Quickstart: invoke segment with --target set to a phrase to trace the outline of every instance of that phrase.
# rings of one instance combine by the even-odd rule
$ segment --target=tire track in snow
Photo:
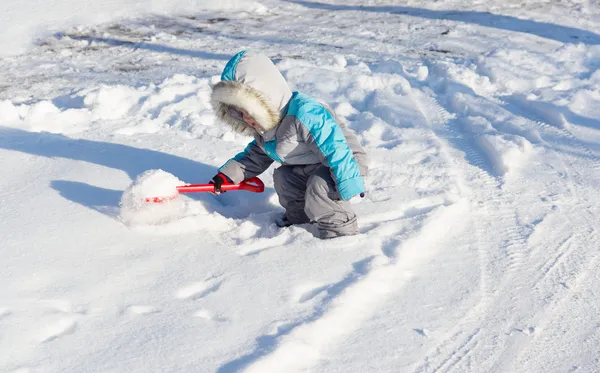
[[[458,326],[441,338],[442,342],[428,353],[423,363],[417,366],[415,372],[461,372],[472,371],[474,366],[479,371],[501,372],[510,371],[517,357],[522,354],[523,346],[532,340],[531,335],[541,328],[529,326],[539,318],[538,323],[553,314],[555,307],[546,305],[535,304],[527,292],[536,291],[536,286],[552,272],[560,272],[563,265],[565,270],[572,269],[573,265],[568,263],[573,251],[574,244],[560,245],[556,248],[554,257],[546,260],[544,265],[547,270],[540,275],[534,271],[528,271],[529,267],[539,262],[539,255],[546,254],[543,244],[554,248],[553,236],[544,240],[540,245],[541,250],[531,249],[523,237],[515,211],[520,202],[522,207],[526,201],[519,201],[516,195],[510,195],[511,185],[505,185],[503,178],[494,178],[490,173],[480,172],[471,181],[481,184],[483,193],[479,201],[482,213],[481,220],[492,222],[499,218],[502,223],[500,229],[496,223],[491,231],[500,230],[506,238],[499,248],[505,249],[505,268],[491,268],[495,273],[482,272],[482,284],[500,274],[502,279],[500,285],[493,287],[474,310],[461,319]],[[461,133],[454,128],[448,128],[437,132],[465,153],[471,164],[485,171],[487,167],[482,155],[472,142],[465,141],[464,137],[473,134]],[[576,184],[581,186],[583,178],[576,176],[574,182],[565,163],[561,161],[566,177],[558,178],[563,184],[561,191],[568,191],[569,216],[575,209],[578,193]],[[478,356],[474,354],[468,359],[462,359],[479,346],[492,345],[502,347],[487,356]],[[563,291],[553,290],[550,294],[553,304],[563,304],[570,296]],[[480,250],[482,261],[482,268],[502,258],[498,257],[499,252],[492,253],[494,258]],[[571,225],[577,233],[575,237],[582,237],[582,227],[591,227],[590,223],[572,224],[579,219],[572,215]],[[482,237],[482,226],[479,218],[475,220],[478,237]],[[576,277],[575,281],[590,274],[585,268]],[[584,146],[579,149],[588,157],[592,156],[591,151]],[[595,263],[599,255],[594,255],[587,263]],[[485,333],[474,333],[467,330],[487,330]],[[512,326],[513,330],[502,333],[503,328]],[[480,339],[483,343],[468,343],[474,339]],[[563,134],[573,140],[573,136],[567,131]],[[500,334],[494,336],[490,332],[495,330]],[[593,170],[600,169],[595,163]],[[552,284],[556,285],[556,280],[551,280]],[[533,196],[524,196],[530,200]],[[471,328],[467,324],[474,324]]]
[[[542,273],[538,281],[536,281],[532,289],[544,299],[544,306],[538,311],[528,317],[525,321],[529,326],[527,331],[517,330],[523,333],[503,354],[496,362],[491,371],[496,372],[508,371],[525,373],[530,371],[530,367],[518,364],[520,358],[526,355],[534,346],[534,334],[545,333],[548,325],[555,327],[568,320],[561,319],[561,313],[570,308],[566,305],[571,303],[573,298],[578,296],[577,288],[596,268],[599,256],[597,252],[590,257],[574,265],[567,266],[568,258],[576,252],[575,247],[588,247],[589,242],[596,242],[595,231],[585,240],[581,234],[581,229],[575,224],[576,231],[571,239],[559,246],[568,248],[560,252],[547,272]],[[569,217],[575,222],[585,224],[580,214],[569,213]],[[566,273],[572,278],[569,285],[564,282],[560,272]],[[568,332],[569,326],[559,327],[558,333],[562,336]],[[544,288],[539,289],[543,279],[550,283]],[[549,354],[559,355],[563,352],[559,346],[557,351]],[[587,321],[575,320],[577,328],[582,327],[578,324]],[[548,277],[551,272],[557,272],[557,276]],[[550,350],[557,347],[550,345]],[[587,227],[592,222],[588,220]],[[548,346],[543,349],[548,351]],[[524,360],[529,361],[530,357]],[[552,365],[548,364],[547,369]]]
[[[457,352],[447,347],[449,357],[433,370],[442,372],[457,371],[468,371],[477,365],[472,361],[483,360],[478,367],[482,369],[485,364],[493,363],[492,371],[505,371],[517,355],[521,345],[531,340],[531,336],[538,328],[528,327],[540,312],[546,314],[544,307],[534,308],[528,292],[535,290],[536,273],[528,270],[539,258],[533,258],[531,247],[529,247],[515,214],[518,204],[527,205],[526,201],[520,201],[510,191],[510,185],[504,180],[485,172],[479,172],[474,180],[487,186],[487,197],[483,198],[482,211],[481,219],[497,223],[487,232],[500,231],[505,241],[498,247],[503,248],[505,268],[496,267],[491,280],[501,275],[502,280],[499,286],[494,286],[493,293],[497,295],[481,302],[479,320],[469,320],[479,325],[479,329],[498,329],[500,338],[492,335],[488,332],[481,334],[480,339],[490,341],[481,345],[493,344],[505,347],[498,349],[500,354],[492,354],[488,357],[476,357],[462,365],[456,363]],[[462,142],[453,141],[471,157],[472,164],[481,168],[483,161],[479,157],[480,153],[470,148],[471,144],[463,140]],[[562,191],[567,191],[567,196],[576,197],[573,180],[568,176],[559,180],[564,183]],[[512,330],[518,331],[517,335],[511,331],[502,333],[502,329],[498,328],[498,324],[514,325]],[[472,312],[460,322],[468,322],[470,317],[476,316],[478,312]],[[430,371],[431,363],[420,366],[422,371]],[[464,332],[465,337],[459,340],[470,340],[471,333]],[[457,343],[458,349],[468,348],[467,344]],[[549,238],[543,242],[552,247],[553,240]],[[499,258],[495,252],[495,256],[488,259],[498,262]],[[449,333],[451,339],[457,339],[456,334]],[[535,196],[525,195],[526,200]],[[506,304],[510,305],[505,309],[501,309]],[[500,228],[496,217],[500,218]],[[456,138],[455,134],[446,137]],[[447,346],[453,346],[448,341]],[[486,276],[482,276],[484,283]],[[457,130],[450,128],[451,132]],[[499,313],[495,308],[500,308]],[[564,255],[568,256],[568,250]],[[562,250],[559,246],[558,251]]]
[[[574,251],[578,241],[581,237],[581,225],[573,223],[580,219],[577,213],[573,213],[573,210],[578,210],[581,203],[579,190],[585,183],[580,171],[576,168],[569,168],[557,150],[552,147],[545,138],[558,135],[563,137],[572,144],[576,144],[576,148],[591,161],[590,167],[586,167],[586,173],[589,169],[600,170],[600,159],[586,146],[565,127],[558,127],[533,118],[537,116],[537,112],[527,112],[524,101],[520,100],[511,100],[510,104],[503,101],[499,103],[509,107],[513,106],[519,109],[527,121],[535,126],[540,130],[541,144],[554,155],[561,165],[564,176],[560,178],[569,194],[567,200],[554,200],[560,205],[565,205],[567,210],[566,214],[570,217],[564,220],[571,222],[565,229],[567,238],[563,239],[552,254],[539,269],[540,276],[533,284],[534,289],[553,272],[561,272],[561,267],[565,267]],[[532,263],[539,263],[538,256],[548,252],[548,246],[538,245],[541,250],[533,250],[530,259]],[[566,287],[565,283],[559,283]]]
[[[567,233],[567,238],[561,241],[552,255],[544,264],[541,274],[532,287],[545,298],[547,303],[536,321],[536,330],[544,330],[561,312],[576,294],[576,290],[595,268],[600,256],[596,250],[588,257],[589,252],[583,249],[590,247],[596,242],[595,236],[599,226],[588,206],[595,201],[587,202],[589,192],[585,186],[585,182],[579,167],[569,168],[561,156],[544,138],[558,134],[562,135],[584,155],[580,160],[588,160],[585,168],[585,172],[600,170],[600,158],[596,156],[577,138],[565,128],[559,128],[540,121],[533,121],[541,129],[542,144],[548,149],[559,159],[564,171],[567,176],[565,186],[570,192],[569,198],[562,202],[565,218],[569,225],[564,229]],[[526,355],[532,348],[530,339],[521,339],[518,348],[513,348],[514,353],[507,368],[511,368],[519,358]],[[542,250],[536,251],[537,256],[541,255],[547,247],[540,246]],[[532,263],[539,262],[539,258],[533,258]],[[560,351],[556,351],[555,355],[559,355]]]
[[[539,273],[539,278],[533,283],[533,287],[537,287],[546,277],[548,275],[563,261],[565,256],[568,256],[569,252],[572,251],[573,244],[573,239],[574,235],[571,234],[555,248],[558,249],[545,261],[538,267],[536,272]]]
[[[498,296],[490,286],[494,281],[488,268],[490,260],[485,237],[486,228],[481,222],[494,221],[495,229],[499,229],[506,238],[504,245],[508,264],[502,277],[504,284],[514,277],[514,273],[519,272],[524,263],[522,249],[524,241],[515,228],[516,216],[510,207],[510,203],[501,192],[502,180],[493,176],[489,170],[490,166],[479,151],[474,147],[474,143],[467,141],[464,134],[451,127],[453,121],[444,127],[435,125],[444,121],[433,121],[423,114],[424,118],[431,124],[435,134],[448,157],[448,161],[461,175],[460,179],[466,183],[468,179],[465,175],[471,174],[470,182],[478,184],[480,188],[470,188],[463,186],[462,190],[471,198],[477,207],[474,213],[478,216],[473,220],[477,239],[481,275],[479,287],[480,298],[476,306],[469,310],[454,327],[442,337],[440,342],[426,353],[422,363],[416,363],[415,372],[447,372],[457,369],[461,372],[464,368],[459,364],[468,356],[474,353],[481,345],[480,340],[481,322]],[[415,101],[422,113],[439,113],[446,110],[434,99],[416,90]],[[460,151],[466,154],[470,165],[475,166],[477,170],[469,170],[467,165],[460,161]],[[449,148],[441,142],[445,139],[452,139],[452,144],[459,149]],[[450,118],[449,112],[445,117]]]
[[[462,333],[458,333],[451,339],[459,341],[457,345],[455,343],[453,350],[447,358],[445,358],[439,366],[433,368],[432,372],[446,372],[452,369],[467,358],[477,348],[480,343],[478,337],[482,329],[476,328],[473,332],[464,337]]]
[[[550,273],[552,269],[560,266],[562,262],[567,261],[570,253],[574,251],[573,248],[577,246],[577,241],[590,234],[587,232],[582,233],[582,226],[590,227],[594,226],[593,222],[589,220],[587,222],[573,223],[576,221],[581,221],[580,211],[584,210],[596,201],[589,202],[582,200],[588,197],[587,190],[581,190],[585,183],[582,172],[589,174],[590,170],[596,171],[600,170],[600,157],[596,156],[586,145],[569,131],[567,127],[558,127],[539,120],[530,119],[536,117],[536,112],[532,113],[527,113],[525,102],[522,100],[512,100],[510,105],[503,101],[503,105],[514,106],[527,114],[527,119],[538,127],[541,132],[542,144],[557,157],[560,163],[566,176],[563,180],[565,180],[565,186],[571,193],[568,200],[562,204],[566,205],[566,215],[570,217],[565,220],[570,222],[568,232],[570,232],[567,239],[563,240],[557,249],[557,255],[549,260],[550,265],[543,271],[544,275]],[[546,140],[549,137],[558,135],[561,136],[571,144],[575,144],[575,148],[583,155],[582,160],[588,160],[584,171],[579,167],[575,167],[569,168],[557,150],[553,149],[552,145]]]
[[[563,183],[567,198],[560,202],[564,206],[565,213],[568,217],[564,220],[570,223],[565,230],[568,237],[557,245],[553,234],[548,238],[538,245],[541,250],[532,250],[527,259],[528,266],[533,266],[546,258],[542,271],[530,273],[523,287],[530,295],[529,307],[522,306],[516,308],[515,312],[522,314],[519,321],[521,326],[513,329],[516,333],[510,332],[510,342],[496,359],[490,370],[491,372],[522,371],[526,372],[528,368],[517,369],[516,362],[524,353],[525,347],[533,343],[535,335],[545,328],[546,320],[551,319],[562,307],[573,295],[564,281],[564,274],[573,271],[577,266],[575,258],[578,254],[579,248],[587,246],[578,244],[581,240],[581,226],[590,226],[577,223],[580,219],[577,213],[573,213],[578,202],[580,193],[577,186],[582,182],[573,183],[573,170],[569,170],[565,163],[561,161],[564,167],[565,177],[560,179]],[[587,270],[584,270],[575,276],[576,278],[587,277]],[[594,256],[590,262],[595,262],[598,256]]]
[[[546,149],[556,156],[561,165],[566,176],[569,189],[572,194],[571,198],[578,201],[579,197],[576,193],[576,189],[575,184],[572,179],[575,178],[579,185],[585,184],[584,180],[581,176],[581,171],[577,169],[570,169],[562,158],[559,153],[546,139],[553,136],[563,137],[569,144],[576,144],[575,149],[586,158],[589,160],[585,170],[588,174],[590,169],[596,172],[600,171],[600,157],[596,155],[578,138],[571,133],[567,127],[558,127],[541,120],[536,112],[531,113],[527,111],[527,103],[523,101],[525,99],[512,99],[508,102],[504,101],[500,101],[501,104],[510,109],[518,111],[518,113],[523,115],[524,119],[533,125],[537,127],[540,132],[541,142]],[[600,178],[600,175],[596,174],[596,178]]]
[[[423,124],[432,130],[428,137],[432,143],[436,143],[440,149],[440,156],[444,157],[447,164],[451,165],[458,191],[461,196],[471,199],[471,189],[467,186],[463,168],[455,161],[457,157],[440,139],[435,130],[447,125],[452,115],[447,111],[434,99],[413,88],[411,94],[414,107],[417,108],[423,119]],[[453,367],[469,355],[478,344],[478,335],[480,330],[476,328],[469,332],[457,327],[445,334],[433,350],[428,353],[429,357],[425,357],[424,370],[432,367],[434,372]],[[481,298],[477,305],[466,313],[458,325],[462,325],[464,320],[472,320],[488,302],[486,273],[482,264],[481,269],[482,276],[480,286]],[[475,152],[474,158],[480,160],[482,165],[484,164],[483,159]],[[449,350],[448,354],[440,359],[444,354],[443,349]],[[480,171],[481,175],[488,176],[486,172]],[[481,235],[477,233],[479,243]],[[479,253],[481,259],[482,254],[481,249]],[[480,259],[480,263],[484,264],[484,261]]]
[[[537,120],[533,122],[535,122],[540,128],[546,132],[554,132],[555,134],[559,134],[563,136],[571,143],[577,144],[577,149],[581,151],[585,158],[588,158],[592,162],[590,166],[594,171],[600,171],[600,157],[599,157],[577,137],[570,131],[569,132],[568,127],[560,128],[549,124],[543,121]],[[521,110],[524,110],[523,106],[517,105]]]

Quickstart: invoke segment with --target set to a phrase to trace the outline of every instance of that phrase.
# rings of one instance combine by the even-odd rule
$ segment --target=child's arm
[[[340,197],[344,200],[349,200],[354,196],[365,192],[364,183],[361,174],[359,164],[355,158],[353,152],[348,143],[342,129],[328,111],[324,110],[318,115],[301,115],[297,118],[298,126],[298,130],[304,142],[308,145],[312,147],[314,152],[318,155],[322,163],[330,168],[332,177],[336,184]]]
[[[363,178],[368,175],[368,157],[366,151],[360,143],[359,139],[355,133],[349,129],[344,121],[335,115],[333,112],[332,115],[335,120],[341,127],[345,138],[348,145],[352,151],[354,159],[358,162],[360,173]]]
[[[256,144],[256,141],[252,141],[246,148],[244,151],[238,154],[222,166],[219,171],[228,177],[234,183],[238,183],[242,181],[259,175],[265,171],[274,161],[267,155],[266,155],[260,147]]]

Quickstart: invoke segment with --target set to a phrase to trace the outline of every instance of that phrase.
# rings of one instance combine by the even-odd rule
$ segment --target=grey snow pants
[[[320,164],[300,165],[281,166],[274,171],[274,186],[279,198],[280,204],[285,208],[287,219],[293,224],[316,223],[317,231],[315,235],[320,238],[329,238],[359,234],[356,216],[352,209],[350,202],[341,200],[330,173],[329,168]]]

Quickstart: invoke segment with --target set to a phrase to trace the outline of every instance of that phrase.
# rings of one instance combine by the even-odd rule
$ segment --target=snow
[[[33,0],[26,3],[16,0],[4,0],[0,6],[0,24],[4,25],[3,32],[0,38],[0,43],[3,47],[0,55],[12,55],[22,53],[30,49],[34,41],[43,39],[55,32],[60,32],[71,26],[78,27],[112,21],[129,17],[141,17],[154,14],[165,15],[208,10],[229,10],[253,12],[259,14],[268,12],[267,8],[258,2],[235,0],[223,0],[215,4],[214,2],[198,0],[172,0],[168,1],[154,0],[137,1],[133,0],[107,0],[100,2],[93,0]]]
[[[600,217],[600,7],[593,1],[438,1],[434,2],[294,1],[70,1],[18,2],[10,0],[0,4],[0,23],[4,25],[0,63],[0,244],[0,372],[423,372],[600,372],[600,275],[598,271]],[[267,186],[264,193],[233,191],[216,196],[209,193],[175,194],[175,186],[208,182],[222,164],[246,146],[248,139],[227,130],[216,118],[208,98],[228,58],[241,49],[260,49],[273,59],[293,88],[327,101],[357,134],[371,156],[366,197],[352,200],[360,225],[360,235],[329,240],[314,239],[309,224],[279,230],[273,221],[283,211],[273,188],[272,168],[260,176]],[[176,197],[162,203],[145,203],[145,197]]]
[[[141,224],[150,225],[156,225],[176,219],[182,216],[185,211],[185,205],[181,199],[176,198],[178,195],[176,187],[185,185],[186,184],[173,175],[161,170],[149,170],[140,175],[123,193],[120,202],[120,217],[126,225],[137,225]],[[154,198],[158,198],[161,202],[154,202]]]

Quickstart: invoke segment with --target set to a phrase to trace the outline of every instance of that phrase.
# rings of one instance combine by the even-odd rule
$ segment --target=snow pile
[[[0,103],[0,124],[6,126],[13,125],[20,122],[21,118],[17,109],[9,100],[2,100]]]
[[[569,105],[569,109],[574,113],[583,117],[589,118],[596,119],[600,118],[600,89],[593,90],[580,90],[573,96],[572,101]]]
[[[163,128],[175,127],[196,137],[206,133],[207,127],[211,127],[215,121],[214,113],[210,105],[211,79],[202,79],[182,74],[177,74],[167,79],[157,86],[152,85],[145,89],[139,100],[139,106],[129,108],[137,120],[116,131],[117,134],[130,135],[141,133],[154,133]]]
[[[532,150],[532,144],[523,137],[506,134],[500,135],[484,134],[477,137],[476,142],[487,155],[496,174],[502,175],[510,171],[518,169],[525,165],[528,156]]]
[[[167,199],[176,196],[176,187],[185,184],[175,176],[162,170],[149,170],[139,176],[123,193],[120,203],[120,217],[123,222],[129,226],[162,224],[170,222],[183,216],[186,209],[186,203],[182,198]],[[146,202],[146,198],[153,198],[156,197],[166,197],[167,200],[161,203]]]
[[[211,212],[210,203],[192,200],[176,193],[176,186],[187,185],[175,176],[162,170],[149,170],[138,176],[134,182],[123,192],[120,202],[120,218],[123,223],[128,226],[144,232],[155,233],[158,225],[162,234],[179,234],[201,230],[206,232],[210,231],[221,232],[230,230],[237,225],[234,220],[223,216],[216,211]],[[150,202],[156,197],[163,202]]]
[[[121,118],[129,113],[132,107],[140,101],[144,94],[143,89],[136,89],[132,87],[116,85],[118,86],[102,86],[86,95],[83,100],[86,107],[90,109],[93,113],[93,118],[97,120],[100,119],[112,120]]]
[[[94,124],[103,125],[110,124],[116,134],[131,135],[146,133],[152,134],[172,127],[180,129],[194,137],[198,137],[204,134],[220,137],[222,133],[221,126],[213,127],[215,120],[214,113],[209,103],[210,95],[211,79],[199,79],[195,77],[181,74],[176,74],[158,85],[151,84],[147,86],[135,87],[120,85],[101,85],[83,90],[71,95],[31,103],[6,100],[0,101],[0,125],[24,129],[34,132],[75,133],[87,130]]]
[[[549,124],[559,128],[564,128],[568,127],[568,123],[564,115],[557,106],[552,103],[541,101],[539,101],[537,96],[531,94],[527,96],[517,95],[513,97],[515,103],[527,109],[537,117]]]
[[[8,100],[0,101],[0,125],[12,127],[25,128],[35,132],[39,132],[44,131],[54,133],[70,133],[79,132],[86,129],[89,125],[91,118],[91,113],[85,109],[77,109],[73,108],[62,111],[50,101],[43,100],[31,105],[24,104],[15,106],[12,102]]]
[[[491,123],[486,118],[473,116],[461,119],[465,129],[473,135],[475,145],[486,157],[494,174],[501,176],[513,170],[521,169],[527,163],[529,156],[533,151],[533,147],[532,143],[522,136],[497,131]]]

